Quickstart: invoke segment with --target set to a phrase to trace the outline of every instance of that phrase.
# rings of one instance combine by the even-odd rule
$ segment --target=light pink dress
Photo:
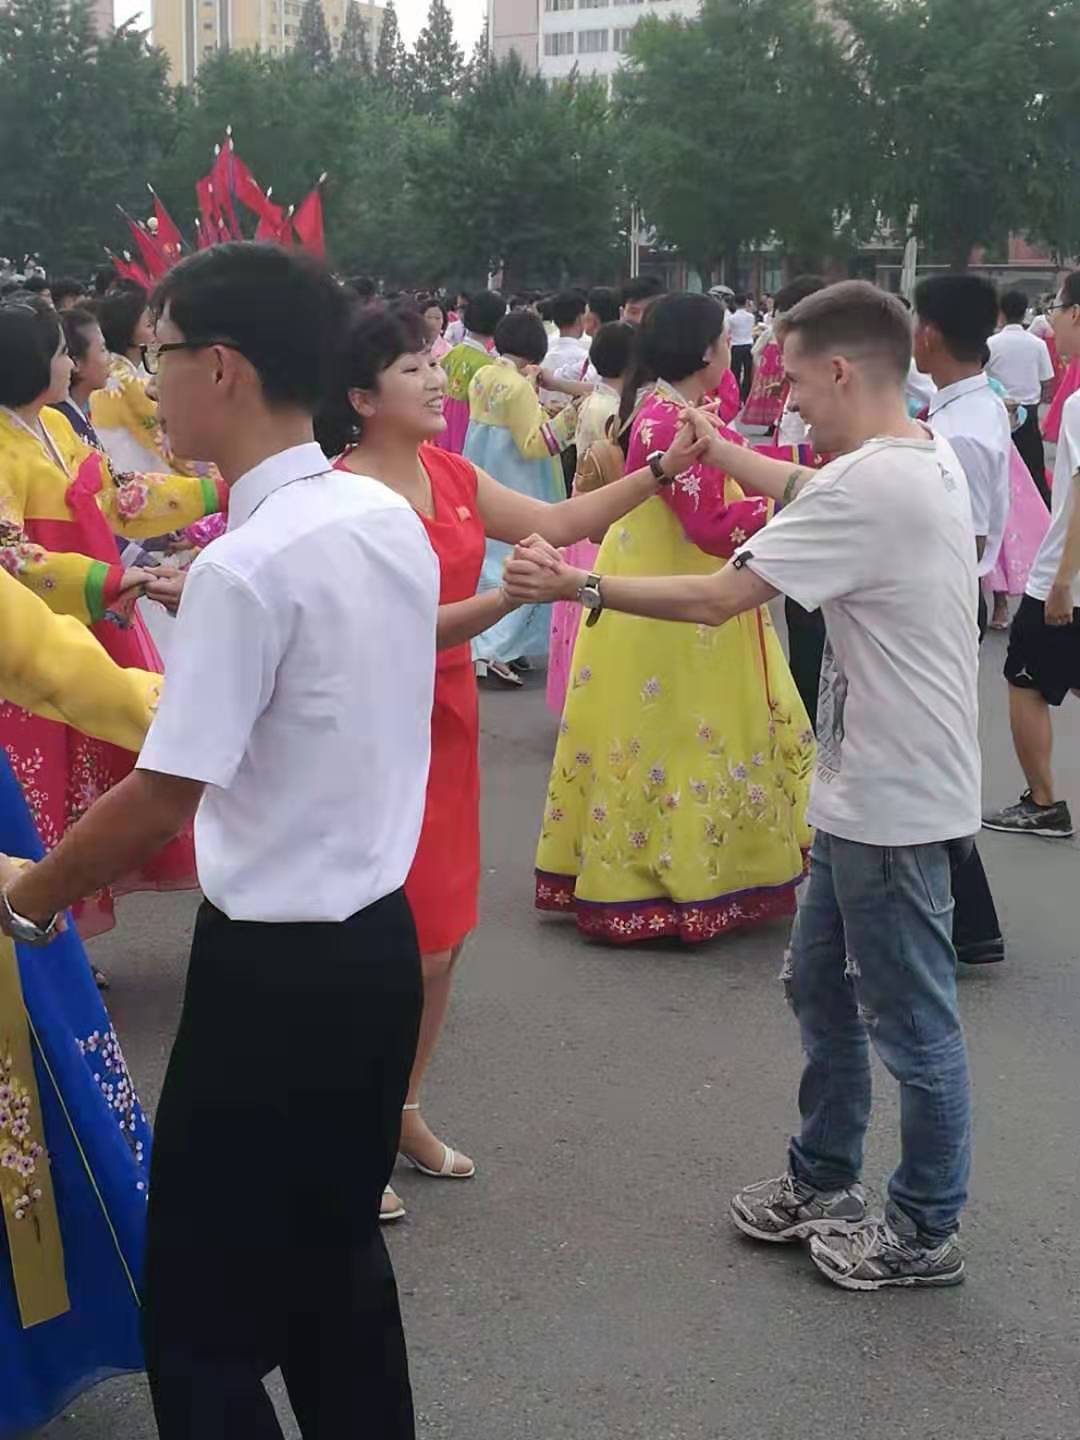
[[[1050,515],[1016,447],[1010,445],[1010,503],[1001,548],[994,567],[985,578],[985,585],[995,593],[1017,596],[1024,594],[1028,575],[1036,553],[1049,525]]]

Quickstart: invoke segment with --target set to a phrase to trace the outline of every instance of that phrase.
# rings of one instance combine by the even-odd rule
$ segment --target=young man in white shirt
[[[418,516],[378,482],[333,470],[312,436],[312,414],[327,391],[344,324],[342,292],[318,264],[271,246],[227,243],[189,258],[170,271],[158,290],[157,342],[151,353],[163,423],[177,449],[215,461],[230,489],[229,530],[193,562],[181,601],[167,685],[135,772],[101,799],[45,860],[8,886],[3,914],[48,933],[49,916],[119,875],[194,819],[197,868],[205,899],[197,920],[181,1022],[157,1111],[148,1218],[145,1313],[146,1360],[160,1435],[166,1440],[282,1435],[261,1378],[279,1364],[304,1437],[364,1434],[412,1440],[415,1425],[394,1275],[379,1232],[379,1201],[394,1161],[422,1003],[415,928],[402,889],[419,834],[427,775],[438,591],[438,567]]]
[[[1027,331],[1023,323],[1028,307],[1027,297],[1022,290],[1004,292],[999,301],[1003,327],[988,341],[990,356],[986,371],[1004,387],[1008,402],[1026,407],[1027,413],[1024,422],[1013,434],[1014,442],[1049,509],[1051,503],[1045,476],[1045,457],[1038,413],[1040,404],[1050,399],[1054,376],[1053,366],[1047,346],[1039,337]]]
[[[752,296],[740,292],[735,298],[735,308],[729,315],[726,329],[731,349],[731,368],[739,385],[741,397],[744,404],[751,388],[753,372],[753,340],[756,320]]]
[[[586,296],[577,290],[558,293],[551,302],[551,315],[559,333],[551,341],[541,369],[554,376],[568,369],[577,373],[564,374],[561,378],[579,380],[582,368],[588,363],[589,343],[585,336]],[[562,409],[569,401],[568,396],[561,392],[540,388],[540,400],[549,410]]]
[[[791,468],[719,439],[701,411],[686,418],[699,429],[701,454],[750,489],[792,502],[714,574],[650,579],[586,577],[541,545],[520,546],[507,567],[507,589],[516,599],[578,598],[590,607],[718,625],[784,592],[825,613],[828,635],[819,712],[819,752],[808,817],[816,829],[809,881],[799,907],[784,973],[808,1058],[798,1096],[803,1121],[784,1175],[740,1190],[731,1206],[738,1227],[770,1242],[810,1238],[812,1259],[831,1281],[851,1289],[955,1285],[965,1270],[955,1233],[966,1196],[970,1157],[969,1087],[952,940],[951,866],[966,854],[979,823],[980,759],[977,730],[976,552],[966,480],[951,447],[908,416],[903,392],[912,349],[909,318],[899,302],[863,281],[831,286],[796,305],[780,327],[793,397],[821,448],[839,456],[817,473]],[[891,1179],[885,1218],[868,1219],[860,1180],[871,1097],[870,1043],[901,1086],[901,1163]]]
[[[1068,803],[1056,797],[1052,772],[1052,729],[1049,706],[1059,706],[1069,691],[1080,692],[1080,395],[1075,393],[1065,402],[1054,468],[1051,522],[1030,571],[1026,591],[1011,627],[1004,673],[1009,686],[1010,718],[1015,750],[1029,787],[1017,802],[984,818],[987,829],[1068,839],[1074,832]],[[1059,354],[1068,359],[1080,355],[1080,270],[1067,275],[1050,315]]]

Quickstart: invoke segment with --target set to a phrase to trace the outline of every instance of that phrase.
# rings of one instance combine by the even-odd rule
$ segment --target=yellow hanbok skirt
[[[805,813],[814,756],[813,733],[767,612],[763,609],[743,614],[719,628],[648,620],[605,611],[595,626],[580,625],[537,851],[536,906],[573,915],[584,933],[618,944],[672,935],[693,943],[756,920],[792,913],[810,839]],[[675,514],[656,496],[609,529],[595,566],[603,575],[711,574],[720,562],[688,541]]]

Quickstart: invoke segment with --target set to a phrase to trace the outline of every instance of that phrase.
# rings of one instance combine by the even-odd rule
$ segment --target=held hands
[[[151,572],[145,591],[147,598],[158,602],[171,614],[175,615],[179,606],[186,578],[186,570],[164,565]]]
[[[532,535],[515,547],[504,566],[503,588],[508,597],[516,604],[539,604],[574,599],[587,578],[586,573],[566,565],[558,551],[538,535]]]
[[[676,447],[684,447],[692,457],[685,468],[694,463],[703,463],[712,467],[726,469],[727,447],[732,443],[725,440],[718,431],[723,422],[711,405],[700,408],[688,408],[681,412],[679,429],[668,456],[672,456]],[[670,468],[665,458],[665,470]]]

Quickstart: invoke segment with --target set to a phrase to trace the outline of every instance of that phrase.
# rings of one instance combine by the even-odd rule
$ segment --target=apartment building
[[[612,75],[620,64],[631,29],[644,14],[694,16],[699,10],[699,0],[489,0],[489,30],[492,52],[497,60],[516,50],[526,64],[548,78],[568,76],[575,67],[581,75]]]

